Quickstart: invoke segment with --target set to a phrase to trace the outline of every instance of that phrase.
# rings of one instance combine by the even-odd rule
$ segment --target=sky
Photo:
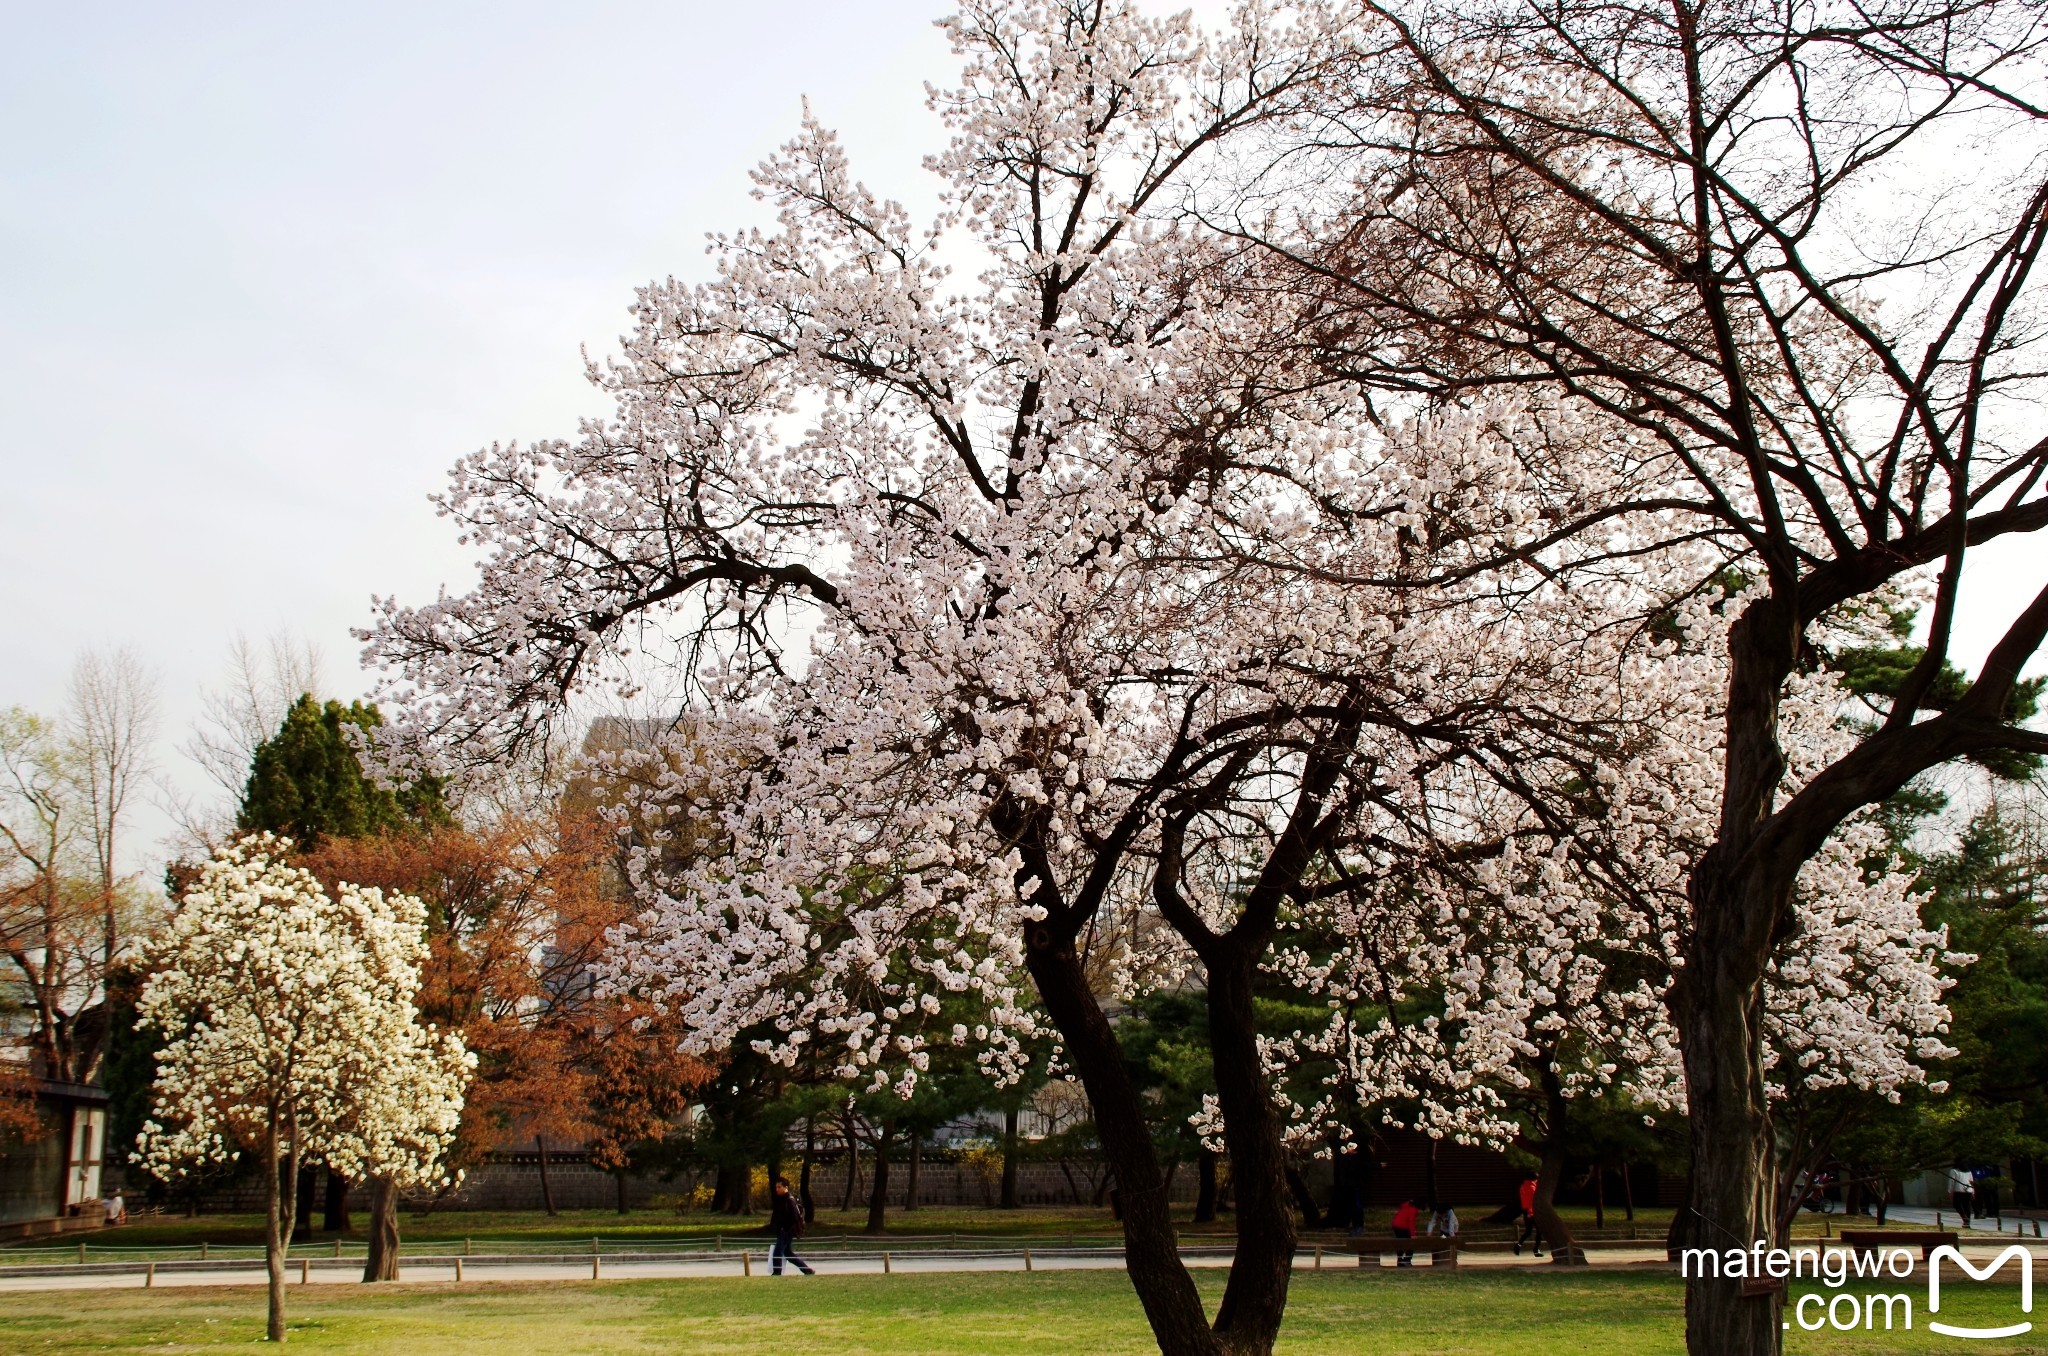
[[[953,70],[934,0],[821,3],[162,4],[37,5],[5,0],[0,91],[0,703],[54,714],[78,650],[127,646],[162,676],[164,771],[193,789],[204,780],[176,754],[208,685],[222,681],[232,638],[290,632],[318,645],[335,695],[366,690],[350,628],[367,622],[372,594],[420,600],[468,578],[467,557],[426,501],[457,457],[494,440],[563,434],[601,406],[583,379],[581,346],[602,354],[624,330],[635,286],[703,269],[704,234],[761,219],[746,173],[797,129],[804,99],[842,132],[868,178],[898,195],[920,191],[920,157],[935,144],[923,87]]]
[[[54,714],[79,650],[126,646],[161,676],[163,770],[175,785],[201,790],[204,777],[176,753],[237,636],[296,635],[318,646],[333,696],[365,691],[349,629],[368,620],[372,594],[419,601],[469,578],[468,558],[426,501],[457,457],[495,440],[561,435],[602,406],[582,378],[582,346],[602,355],[624,329],[635,285],[703,270],[703,235],[761,219],[746,172],[796,130],[804,98],[844,137],[858,173],[887,194],[918,199],[921,157],[938,143],[923,84],[950,80],[955,62],[932,23],[941,0],[617,3],[36,5],[0,0],[0,380],[0,703]],[[2019,543],[1983,554],[1957,651],[1972,660],[2048,571],[2048,545]],[[169,833],[169,817],[150,814],[143,841]]]

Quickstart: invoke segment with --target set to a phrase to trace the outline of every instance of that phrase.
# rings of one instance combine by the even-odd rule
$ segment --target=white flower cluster
[[[1723,618],[1736,611],[1735,600],[1718,609],[1692,607],[1669,619],[1670,640],[1644,649],[1597,697],[1610,704],[1600,723],[1628,737],[1597,761],[1516,768],[1512,778],[1464,779],[1444,797],[1461,812],[1457,832],[1420,845],[1398,866],[1355,864],[1367,887],[1342,892],[1303,914],[1275,967],[1303,987],[1330,996],[1330,1025],[1279,1043],[1273,1065],[1292,1069],[1309,1056],[1335,1061],[1327,1096],[1297,1117],[1305,1132],[1325,1126],[1347,1100],[1414,1105],[1422,1128],[1463,1139],[1502,1142],[1515,1137],[1509,1102],[1548,1074],[1567,1098],[1621,1090],[1643,1108],[1683,1108],[1685,1095],[1677,1036],[1666,1005],[1692,915],[1688,887],[1694,866],[1716,836],[1725,674]],[[1948,969],[1973,958],[1947,951],[1945,931],[1924,926],[1910,876],[1893,858],[1880,826],[1867,817],[1846,824],[1801,871],[1788,927],[1765,979],[1761,1055],[1772,1097],[1847,1085],[1897,1099],[1902,1088],[1927,1081],[1925,1062],[1946,1057]],[[1846,748],[1845,695],[1825,673],[1798,678],[1781,705],[1789,794]],[[1582,699],[1580,719],[1594,715],[1597,703]]]
[[[319,1158],[349,1178],[386,1178],[403,1187],[446,1181],[441,1162],[455,1134],[475,1059],[457,1035],[419,1024],[414,1006],[426,947],[424,906],[415,898],[344,884],[331,896],[312,875],[285,862],[287,842],[257,834],[226,845],[207,863],[144,958],[151,973],[139,1002],[142,1023],[161,1034],[152,1118],[145,1124],[139,1155],[151,1171],[165,1178],[257,1148],[274,1137],[303,1158]]]

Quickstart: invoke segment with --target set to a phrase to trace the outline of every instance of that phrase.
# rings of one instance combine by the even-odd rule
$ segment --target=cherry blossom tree
[[[145,953],[150,975],[138,1004],[142,1023],[162,1034],[152,1117],[144,1126],[139,1155],[161,1179],[249,1152],[260,1156],[266,1193],[266,1259],[269,1281],[268,1340],[284,1341],[284,1248],[301,1158],[314,1153],[347,1175],[423,1185],[434,1181],[460,1121],[464,1089],[475,1062],[458,1038],[418,1023],[413,1004],[426,951],[424,907],[414,898],[344,884],[330,895],[311,874],[284,862],[291,845],[266,834],[227,844],[205,863],[162,936]]]
[[[1410,849],[1400,869],[1361,860],[1346,864],[1352,887],[1301,913],[1274,966],[1300,988],[1330,998],[1329,1027],[1272,1042],[1266,1058],[1276,1072],[1320,1061],[1333,1095],[1297,1118],[1298,1133],[1313,1134],[1343,1100],[1419,1107],[1418,1129],[1474,1142],[1520,1143],[1540,1155],[1536,1215],[1545,1241],[1568,1257],[1569,1231],[1550,1205],[1568,1156],[1566,1109],[1577,1098],[1617,1094],[1647,1113],[1686,1109],[1684,1068],[1668,1005],[1691,924],[1687,881],[1714,836],[1731,599],[1711,608],[1698,602],[1664,618],[1664,637],[1604,691],[1606,728],[1622,736],[1595,761],[1520,767],[1461,793],[1494,806],[1464,814],[1466,830]],[[1946,1058],[1948,967],[1970,958],[1945,951],[1945,934],[1922,923],[1910,872],[1894,861],[1881,825],[1867,815],[1844,826],[1801,871],[1791,926],[1775,946],[1764,989],[1767,1087],[1779,1103],[1846,1086],[1898,1100],[1901,1089],[1927,1082],[1925,1060]],[[1853,745],[1848,695],[1828,672],[1799,681],[1781,711],[1794,785]],[[1777,1233],[1789,1226],[1794,1182],[1828,1146],[1824,1130],[1790,1137],[1780,1158]]]
[[[2016,683],[2048,631],[2048,591],[2003,608],[2005,629],[1965,692],[1943,684],[1974,548],[2048,526],[2048,445],[2039,428],[2041,252],[2048,239],[2047,123],[2038,96],[2044,33],[2036,5],[1930,0],[1783,7],[1758,3],[1373,0],[1359,9],[1348,96],[1327,103],[1256,176],[1272,212],[1246,213],[1220,190],[1210,220],[1271,244],[1329,309],[1302,332],[1329,374],[1357,380],[1394,404],[1476,401],[1492,391],[1583,402],[1633,432],[1649,479],[1691,507],[1671,524],[1718,534],[1725,559],[1760,584],[1732,626],[1713,839],[1689,869],[1685,967],[1670,996],[1688,1078],[1694,1195],[1686,1217],[1717,1239],[1770,1234],[1772,1132],[1763,992],[1776,944],[1794,924],[1800,874],[1839,829],[1928,769],[1957,758],[2048,750],[2048,737],[2013,720]],[[1781,714],[1790,687],[1821,660],[1819,633],[1840,610],[1909,578],[1928,582],[1924,644],[1877,727],[1795,784]],[[1690,1282],[1687,1339],[1696,1356],[1779,1351],[1779,1305],[1744,1298],[1732,1280]]]
[[[635,845],[628,868],[646,912],[621,939],[615,983],[672,1012],[707,1058],[743,1037],[785,1067],[822,1045],[840,1072],[907,1095],[939,1045],[968,1045],[995,1076],[1014,1076],[1040,1011],[1085,1091],[1123,1202],[1130,1275],[1165,1351],[1269,1351],[1283,1311],[1294,1244],[1281,1119],[1260,1063],[1252,999],[1281,920],[1358,835],[1427,835],[1433,778],[1478,750],[1503,767],[1529,761],[1533,744],[1584,739],[1564,696],[1548,711],[1530,695],[1599,688],[1641,633],[1611,625],[1639,588],[1589,567],[1670,535],[1614,516],[1634,466],[1597,420],[1509,402],[1397,422],[1298,362],[1299,318],[1242,275],[1260,256],[1201,228],[1184,211],[1228,157],[1317,96],[1333,20],[1314,13],[1287,27],[1256,13],[1214,44],[1116,5],[972,6],[947,26],[966,63],[962,86],[933,96],[955,139],[934,159],[946,205],[927,231],[853,181],[838,142],[814,121],[756,176],[777,227],[715,239],[712,279],[643,289],[622,357],[591,372],[615,408],[570,441],[492,448],[460,463],[442,506],[484,556],[476,588],[417,608],[385,603],[367,657],[392,671],[390,763],[512,756],[544,739],[579,695],[670,673],[716,739],[677,741],[643,793],[644,823],[716,813],[725,850],[712,861],[675,861],[658,840]],[[1212,1322],[1178,1258],[1151,1130],[1108,1014],[1111,999],[1192,973],[1205,993],[1220,1120],[1238,1200],[1236,1264]],[[1607,540],[1557,531],[1589,515],[1610,523]],[[947,269],[959,257],[979,270],[963,294]],[[952,1022],[952,995],[987,1017]],[[1479,571],[1505,548],[1522,562]]]

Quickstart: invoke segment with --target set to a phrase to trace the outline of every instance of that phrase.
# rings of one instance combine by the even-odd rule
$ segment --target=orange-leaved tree
[[[659,1085],[664,1058],[674,1062],[666,1081],[679,1087],[694,1083],[694,1069],[648,1033],[631,1032],[617,1001],[599,995],[594,970],[609,930],[630,911],[615,875],[616,838],[608,826],[593,813],[557,809],[507,813],[478,828],[444,824],[417,831],[324,840],[303,858],[315,874],[412,892],[429,905],[430,953],[419,997],[423,1018],[460,1030],[480,1062],[452,1161],[471,1167],[513,1130],[532,1135],[541,1153],[545,1193],[547,1141],[606,1139],[609,1126],[645,1123],[613,1084]],[[395,1274],[397,1231],[395,1192],[374,1184],[371,1256],[364,1279],[385,1279]],[[624,1030],[633,1037],[615,1051],[599,1036]]]

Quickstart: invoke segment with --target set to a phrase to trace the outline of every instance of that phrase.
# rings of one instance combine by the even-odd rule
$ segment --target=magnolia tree
[[[1642,643],[1638,586],[1618,565],[1671,534],[1606,506],[1654,499],[1634,481],[1643,459],[1579,409],[1506,402],[1397,421],[1297,360],[1301,318],[1245,276],[1260,260],[1186,214],[1227,163],[1319,99],[1336,22],[1316,13],[1284,26],[1255,11],[1218,43],[1114,5],[974,6],[946,25],[966,65],[961,86],[932,96],[954,139],[932,161],[945,205],[927,230],[853,181],[837,140],[813,122],[756,176],[777,226],[714,240],[711,279],[645,288],[622,357],[592,373],[615,407],[573,440],[489,449],[459,464],[442,506],[484,556],[474,590],[415,608],[385,603],[367,657],[392,671],[393,762],[507,756],[536,741],[592,686],[672,673],[718,739],[675,746],[672,773],[641,788],[644,824],[718,813],[723,853],[706,862],[636,843],[629,872],[646,912],[620,939],[613,981],[666,1007],[708,1056],[744,1037],[789,1066],[821,1046],[836,1069],[908,1093],[938,1044],[969,1046],[995,1074],[1012,1075],[1040,1011],[1085,1090],[1123,1203],[1129,1272],[1164,1350],[1268,1351],[1282,1316],[1294,1243],[1282,1119],[1260,1065],[1252,998],[1283,918],[1376,843],[1429,841],[1438,779],[1472,757],[1515,767],[1550,747],[1598,746],[1600,718],[1577,713]],[[1135,986],[1193,976],[1207,999],[1219,1120],[1238,1202],[1236,1262],[1212,1322],[1179,1259],[1152,1136],[1108,1013]]]
[[[284,1250],[301,1160],[314,1154],[350,1177],[425,1185],[433,1182],[459,1124],[465,1087],[475,1062],[458,1038],[419,1024],[413,1005],[425,952],[424,907],[414,898],[344,884],[330,895],[310,873],[285,863],[289,843],[258,834],[227,845],[206,863],[145,958],[151,973],[138,1004],[141,1023],[162,1034],[152,1117],[144,1126],[139,1156],[159,1178],[254,1153],[265,1185],[270,1341],[284,1340]]]
[[[1567,1104],[1578,1098],[1617,1094],[1647,1113],[1686,1109],[1684,1069],[1668,1005],[1692,922],[1686,883],[1713,837],[1726,683],[1726,621],[1740,597],[1709,607],[1698,601],[1664,615],[1657,638],[1582,707],[1623,736],[1593,758],[1486,771],[1446,789],[1446,802],[1465,806],[1464,833],[1416,846],[1399,871],[1369,862],[1348,863],[1351,886],[1300,912],[1274,966],[1296,986],[1329,998],[1329,1026],[1269,1043],[1266,1060],[1274,1071],[1327,1066],[1326,1095],[1296,1116],[1301,1133],[1312,1133],[1348,1102],[1413,1106],[1426,1133],[1494,1144],[1519,1142],[1540,1156],[1536,1213],[1544,1237],[1565,1256],[1570,1234],[1550,1204],[1569,1155]],[[1771,1098],[1783,1103],[1844,1086],[1897,1099],[1902,1088],[1927,1082],[1924,1061],[1947,1057],[1944,966],[1967,961],[1922,923],[1910,874],[1893,861],[1884,830],[1868,816],[1845,825],[1802,869],[1790,927],[1777,941],[1764,989],[1765,1066]],[[1781,711],[1794,786],[1841,754],[1856,737],[1843,718],[1849,700],[1830,673],[1796,682]],[[1777,1230],[1788,1228],[1798,1179],[1829,1146],[1822,1133],[1789,1136],[1782,1157]]]

